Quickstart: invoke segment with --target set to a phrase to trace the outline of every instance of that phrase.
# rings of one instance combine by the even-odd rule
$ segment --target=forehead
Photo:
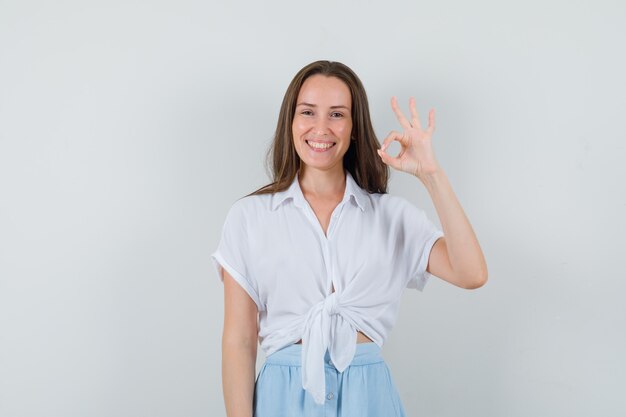
[[[303,84],[299,92],[298,97],[297,104],[304,102],[311,104],[334,106],[341,105],[350,107],[351,103],[351,95],[350,90],[345,82],[336,77],[317,74],[306,79]]]

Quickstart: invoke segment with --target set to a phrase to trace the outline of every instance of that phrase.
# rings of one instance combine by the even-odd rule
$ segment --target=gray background
[[[224,416],[219,363],[224,294],[209,256],[216,246],[225,214],[235,199],[268,182],[262,161],[274,129],[280,101],[290,79],[304,65],[319,58],[343,61],[359,74],[368,90],[375,129],[381,138],[398,126],[388,103],[397,94],[406,112],[408,96],[415,95],[423,118],[430,107],[436,107],[438,127],[434,137],[435,150],[476,231],[489,263],[490,281],[480,290],[466,291],[434,278],[422,292],[406,291],[398,322],[383,350],[409,416],[626,416],[626,324],[624,264],[626,223],[625,142],[626,7],[622,1],[397,1],[237,2],[177,1],[0,1],[0,416]],[[418,180],[395,171],[389,191],[409,199],[438,221],[429,197]]]

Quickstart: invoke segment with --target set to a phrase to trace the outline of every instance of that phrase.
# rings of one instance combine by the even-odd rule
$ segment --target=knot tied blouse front
[[[221,279],[224,268],[255,302],[259,312],[259,342],[266,356],[302,339],[302,385],[319,405],[324,403],[325,393],[324,357],[327,349],[335,367],[341,373],[348,367],[355,353],[358,331],[362,332],[381,348],[396,320],[401,296],[405,288],[423,289],[430,275],[426,270],[431,247],[444,234],[426,216],[424,212],[402,197],[368,192],[359,187],[347,170],[344,197],[334,210],[326,234],[301,191],[297,175],[288,189],[281,192],[243,197],[234,203],[226,216],[218,248],[212,256]]]

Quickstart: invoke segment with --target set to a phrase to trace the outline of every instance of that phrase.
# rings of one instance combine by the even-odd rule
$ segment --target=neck
[[[317,197],[326,198],[333,198],[338,195],[343,195],[345,190],[346,180],[346,175],[341,164],[329,170],[321,170],[309,167],[302,164],[299,175],[299,180],[300,186],[304,194],[312,195]]]

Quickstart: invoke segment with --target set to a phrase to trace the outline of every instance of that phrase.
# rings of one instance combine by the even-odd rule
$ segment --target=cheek
[[[298,123],[294,120],[292,124],[292,143],[295,148],[299,151],[299,149],[301,146],[301,141],[300,139],[303,133],[302,125]]]
[[[337,133],[341,136],[350,136],[352,129],[352,125],[351,121],[345,121],[347,122],[341,124],[338,128]]]
[[[292,132],[295,139],[299,134],[300,134],[306,131],[306,125],[300,120],[294,119],[293,123],[292,124]]]

